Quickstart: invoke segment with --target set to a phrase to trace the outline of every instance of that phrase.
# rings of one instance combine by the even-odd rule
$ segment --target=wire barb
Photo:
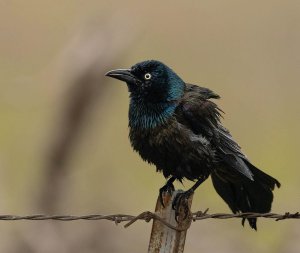
[[[147,222],[155,219],[159,221],[168,227],[177,231],[184,231],[189,228],[177,228],[167,222],[163,219],[157,214],[149,211],[146,211],[136,216],[124,214],[103,215],[99,214],[84,215],[80,216],[72,215],[45,215],[41,214],[21,216],[17,215],[0,215],[0,220],[5,221],[17,221],[21,220],[38,221],[45,220],[64,221],[87,220],[104,220],[113,221],[116,225],[122,222],[128,222],[124,225],[125,229],[134,223],[139,220],[143,220]],[[277,221],[288,219],[300,219],[300,212],[293,213],[287,212],[283,214],[269,213],[250,213],[252,212],[231,214],[221,213],[209,214],[207,209],[204,211],[199,211],[192,213],[189,219],[192,221],[197,221],[205,219],[220,219],[243,218],[263,218],[274,219]]]

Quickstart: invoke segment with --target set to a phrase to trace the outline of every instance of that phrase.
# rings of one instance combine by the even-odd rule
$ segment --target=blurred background
[[[275,0],[251,1],[223,0],[183,1],[100,1],[0,0],[0,210],[0,214],[72,214],[76,215],[96,213],[106,214],[119,213],[137,214],[146,210],[154,210],[158,190],[165,182],[163,175],[155,173],[155,168],[143,162],[130,146],[127,127],[128,95],[126,84],[104,77],[104,73],[113,68],[125,68],[145,59],[157,59],[169,64],[185,81],[208,87],[222,96],[219,106],[226,112],[224,122],[253,163],[282,182],[282,188],[275,190],[274,212],[279,213],[300,211],[299,175],[300,109],[299,102],[300,78],[300,2],[296,0],[279,1]],[[107,221],[77,221],[71,222],[20,221],[16,222],[1,222],[0,252],[63,252],[146,252],[152,225],[139,221],[127,229]],[[207,220],[194,223],[188,232],[185,252],[258,252],[300,252],[300,225],[298,221],[287,221],[259,220],[257,233],[247,227],[243,228],[238,219],[225,220]],[[230,211],[214,190],[209,178],[196,192],[192,207],[194,211],[210,208],[210,213]],[[189,181],[175,186],[185,189],[190,186]]]

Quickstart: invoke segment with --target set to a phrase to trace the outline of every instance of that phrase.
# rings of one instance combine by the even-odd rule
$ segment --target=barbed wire
[[[78,216],[74,215],[45,215],[41,214],[20,216],[21,215],[0,215],[0,220],[5,221],[18,221],[22,220],[33,221],[49,220],[60,221],[93,220],[91,221],[100,220],[106,220],[115,222],[117,224],[124,222],[129,222],[124,225],[125,228],[128,227],[138,220],[143,220],[147,222],[153,220],[157,220],[172,229],[179,231],[183,231],[189,228],[179,228],[174,226],[167,222],[156,213],[146,211],[136,216],[124,214],[120,214],[104,215],[99,214],[83,215]],[[207,219],[220,219],[243,218],[263,218],[274,219],[277,221],[288,219],[300,219],[300,212],[293,213],[287,212],[283,214],[269,213],[256,213],[252,212],[232,214],[222,213],[209,214],[207,209],[204,211],[198,211],[190,214],[188,218],[192,221],[197,221]]]

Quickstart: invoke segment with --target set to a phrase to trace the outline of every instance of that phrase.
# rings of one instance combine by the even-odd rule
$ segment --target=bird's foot
[[[159,196],[160,202],[163,207],[165,207],[164,202],[163,195],[164,193],[168,193],[169,195],[173,195],[172,194],[175,190],[173,183],[171,183],[167,182],[162,188],[160,188],[159,192]]]
[[[184,192],[178,193],[177,194],[174,199],[172,203],[172,209],[175,210],[175,219],[178,223],[180,216],[180,220],[184,220],[188,217],[190,213],[190,209],[188,204],[188,200],[190,196],[195,192],[191,190],[189,190]]]

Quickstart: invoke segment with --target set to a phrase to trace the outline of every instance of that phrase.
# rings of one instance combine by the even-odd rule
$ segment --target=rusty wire
[[[23,220],[36,221],[47,220],[64,221],[87,220],[106,220],[115,222],[116,225],[122,222],[127,222],[123,227],[128,227],[138,220],[143,220],[147,222],[153,220],[157,220],[172,229],[179,231],[183,231],[189,228],[178,228],[174,226],[167,222],[163,219],[156,213],[146,211],[136,216],[123,214],[103,215],[99,214],[83,215],[79,216],[73,215],[42,215],[44,214],[22,216],[16,215],[0,215],[0,220],[5,221],[16,221]],[[300,219],[300,212],[293,213],[287,212],[283,214],[269,213],[252,213],[252,212],[232,214],[220,213],[211,214],[207,213],[208,209],[203,212],[201,211],[195,212],[190,214],[189,219],[192,221],[197,221],[205,219],[219,219],[242,218],[262,218],[275,219],[276,221],[288,219]]]

